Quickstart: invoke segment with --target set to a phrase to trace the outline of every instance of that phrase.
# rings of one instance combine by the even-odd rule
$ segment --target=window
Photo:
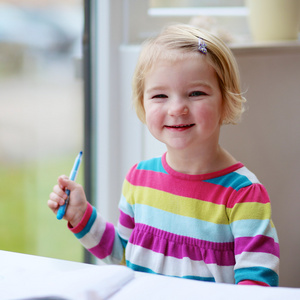
[[[83,15],[82,0],[58,1],[8,0],[0,2],[0,17],[2,25],[0,31],[0,87],[1,91],[0,104],[0,200],[0,249],[17,252],[81,261],[83,257],[82,248],[70,232],[66,228],[66,222],[56,220],[55,216],[47,206],[47,201],[58,176],[62,174],[69,175],[75,158],[83,146],[83,87],[82,79],[76,76],[74,60],[77,56],[81,56],[81,43],[83,27]],[[79,171],[77,180],[82,183],[84,166]]]

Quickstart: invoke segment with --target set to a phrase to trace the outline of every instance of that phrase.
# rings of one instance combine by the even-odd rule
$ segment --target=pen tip
[[[81,150],[79,154],[82,155],[83,154],[83,150],[82,152]]]

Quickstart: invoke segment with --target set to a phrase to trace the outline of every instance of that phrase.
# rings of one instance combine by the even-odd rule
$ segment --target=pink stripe
[[[133,170],[127,177],[127,181],[134,186],[138,186],[147,187],[162,191],[176,195],[184,197],[192,198],[209,202],[217,204],[221,204],[225,205],[227,201],[226,194],[228,192],[228,188],[223,187],[204,182],[198,181],[182,181],[181,179],[173,177],[167,174],[161,173],[145,170]],[[229,188],[231,193],[235,193],[235,191],[231,188]]]
[[[135,221],[134,223],[134,218],[133,218],[126,214],[122,211],[120,209],[120,215],[119,220],[120,224],[124,226],[125,227],[132,229],[133,229],[135,225],[134,226]]]
[[[248,188],[237,191],[230,187],[225,187],[207,182],[191,180],[184,180],[162,173],[146,170],[142,170],[132,169],[127,176],[127,180],[131,185],[151,188],[184,197],[196,199],[203,201],[221,205],[231,208],[238,202],[243,203],[248,202],[269,203],[269,197],[264,187],[259,184],[254,184]],[[235,201],[230,201],[231,198]]]
[[[234,195],[236,195],[235,197],[231,197],[232,201],[228,201],[227,206],[228,208],[232,208],[237,203],[245,203],[254,202],[258,203],[265,204],[270,202],[268,194],[264,186],[260,184],[254,184],[249,187],[244,189],[238,190],[240,191]]]
[[[163,165],[169,174],[149,170],[137,169],[137,164],[131,169],[126,178],[129,183],[135,186],[147,187],[184,197],[192,198],[216,204],[224,205],[227,207],[231,208],[238,202],[242,203],[245,202],[269,203],[269,199],[266,189],[260,184],[252,184],[249,188],[243,189],[238,192],[231,187],[226,187],[203,181],[209,179],[227,174],[244,166],[240,162],[224,170],[217,172],[208,174],[198,175],[181,174],[171,169],[167,164],[164,155],[162,158]],[[234,201],[230,201],[231,198]]]
[[[260,281],[244,280],[242,281],[241,281],[237,284],[240,285],[254,285],[263,286],[268,286],[266,287],[270,286],[266,283]]]
[[[149,250],[169,256],[181,259],[187,257],[193,260],[203,261],[207,264],[211,264],[215,263],[222,266],[230,266],[235,264],[235,260],[233,250],[233,243],[215,243],[177,235],[167,232],[142,224],[137,224],[129,241],[132,244],[137,245]]]
[[[102,259],[110,255],[112,252],[114,241],[115,236],[115,232],[114,225],[110,223],[106,222],[106,227],[102,237],[98,245],[92,248],[88,249],[92,254],[101,259]]]
[[[81,221],[80,221],[76,227],[72,227],[72,226],[68,221],[68,228],[75,234],[80,232],[84,229],[90,218],[92,214],[93,210],[93,208],[91,204],[89,202],[87,205],[87,208],[83,216]]]
[[[243,252],[259,252],[272,254],[278,257],[279,259],[280,255],[279,244],[274,241],[274,239],[266,236],[260,235],[253,237],[244,237],[236,238],[235,241],[235,250],[236,254],[240,254]]]

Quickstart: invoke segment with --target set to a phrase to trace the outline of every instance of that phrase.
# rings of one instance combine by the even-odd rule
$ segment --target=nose
[[[179,116],[188,114],[189,110],[187,104],[184,100],[178,99],[174,99],[174,100],[169,102],[168,114],[171,116]]]

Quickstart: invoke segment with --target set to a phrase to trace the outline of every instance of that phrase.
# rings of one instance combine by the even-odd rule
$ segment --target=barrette
[[[207,52],[207,46],[203,39],[199,37],[198,45],[198,49],[201,53],[206,54]]]

